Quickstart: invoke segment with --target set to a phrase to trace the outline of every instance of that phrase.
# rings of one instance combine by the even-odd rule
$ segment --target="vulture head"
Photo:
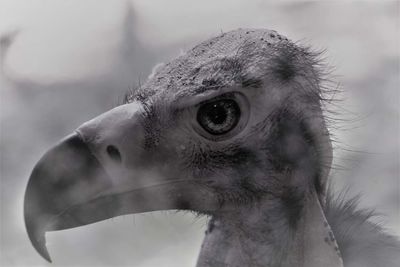
[[[27,186],[24,205],[25,224],[32,244],[43,257],[51,261],[45,245],[45,233],[85,225],[121,215],[171,209],[194,211],[211,217],[197,266],[270,266],[339,267],[343,265],[340,251],[324,211],[327,180],[332,157],[331,143],[322,111],[321,75],[315,54],[273,31],[258,29],[240,29],[225,33],[201,43],[169,63],[157,67],[145,84],[127,97],[125,103],[83,124],[47,152],[34,167]]]

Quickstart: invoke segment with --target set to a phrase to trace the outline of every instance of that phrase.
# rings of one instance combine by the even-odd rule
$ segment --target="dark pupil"
[[[207,131],[212,134],[217,135],[225,134],[234,128],[237,124],[239,120],[240,116],[240,109],[238,105],[234,100],[230,99],[222,99],[211,102],[203,104],[198,110],[197,119],[200,125]]]
[[[227,112],[226,107],[217,104],[213,104],[206,116],[210,119],[209,120],[215,124],[220,124],[224,123],[227,118]]]

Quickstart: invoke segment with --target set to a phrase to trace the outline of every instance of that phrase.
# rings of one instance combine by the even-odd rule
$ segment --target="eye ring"
[[[245,96],[241,93],[237,92],[227,93],[202,102],[196,105],[196,113],[195,117],[194,128],[198,134],[212,141],[220,141],[228,139],[236,135],[246,126],[249,115],[249,105]]]

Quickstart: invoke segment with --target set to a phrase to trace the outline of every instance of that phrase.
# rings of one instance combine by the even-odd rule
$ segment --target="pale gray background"
[[[175,0],[92,1],[52,0],[11,1],[0,0],[0,32],[4,49],[15,37],[7,53],[1,53],[3,63],[0,74],[1,112],[0,158],[1,162],[1,266],[45,266],[49,265],[31,247],[24,229],[22,213],[23,194],[31,169],[46,149],[83,122],[117,105],[127,89],[145,80],[154,64],[169,60],[198,42],[221,32],[241,27],[269,28],[319,49],[327,49],[326,55],[330,64],[336,67],[333,77],[344,90],[335,109],[342,113],[337,117],[344,120],[331,129],[337,140],[335,154],[335,168],[332,177],[337,189],[350,185],[350,192],[362,192],[362,207],[371,207],[386,215],[375,220],[387,223],[393,233],[400,235],[399,200],[399,90],[400,86],[399,71],[400,42],[399,1],[331,1],[309,2],[245,0],[201,1]],[[169,212],[159,212],[150,214],[125,216],[84,227],[48,234],[48,247],[54,261],[53,266],[194,266],[207,220],[188,214]]]

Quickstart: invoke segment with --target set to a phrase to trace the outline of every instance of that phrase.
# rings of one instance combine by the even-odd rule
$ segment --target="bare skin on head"
[[[377,266],[364,258],[376,253],[374,260],[380,257],[380,266],[395,266],[396,256],[382,258],[377,248],[385,247],[393,256],[400,250],[396,240],[380,232],[379,228],[359,245],[360,251],[355,252],[357,237],[349,240],[342,234],[355,223],[360,223],[359,230],[371,231],[373,225],[366,220],[359,222],[356,212],[340,209],[327,197],[327,182],[332,156],[332,149],[322,110],[323,102],[321,83],[323,77],[316,54],[295,44],[272,30],[238,29],[207,40],[171,62],[158,68],[144,85],[127,97],[126,103],[84,124],[43,157],[32,172],[25,198],[25,220],[31,241],[40,254],[49,260],[44,237],[45,232],[80,226],[124,214],[171,209],[191,210],[211,217],[198,261],[198,267],[225,266],[301,266],[306,267]],[[346,219],[338,215],[348,214]]]

